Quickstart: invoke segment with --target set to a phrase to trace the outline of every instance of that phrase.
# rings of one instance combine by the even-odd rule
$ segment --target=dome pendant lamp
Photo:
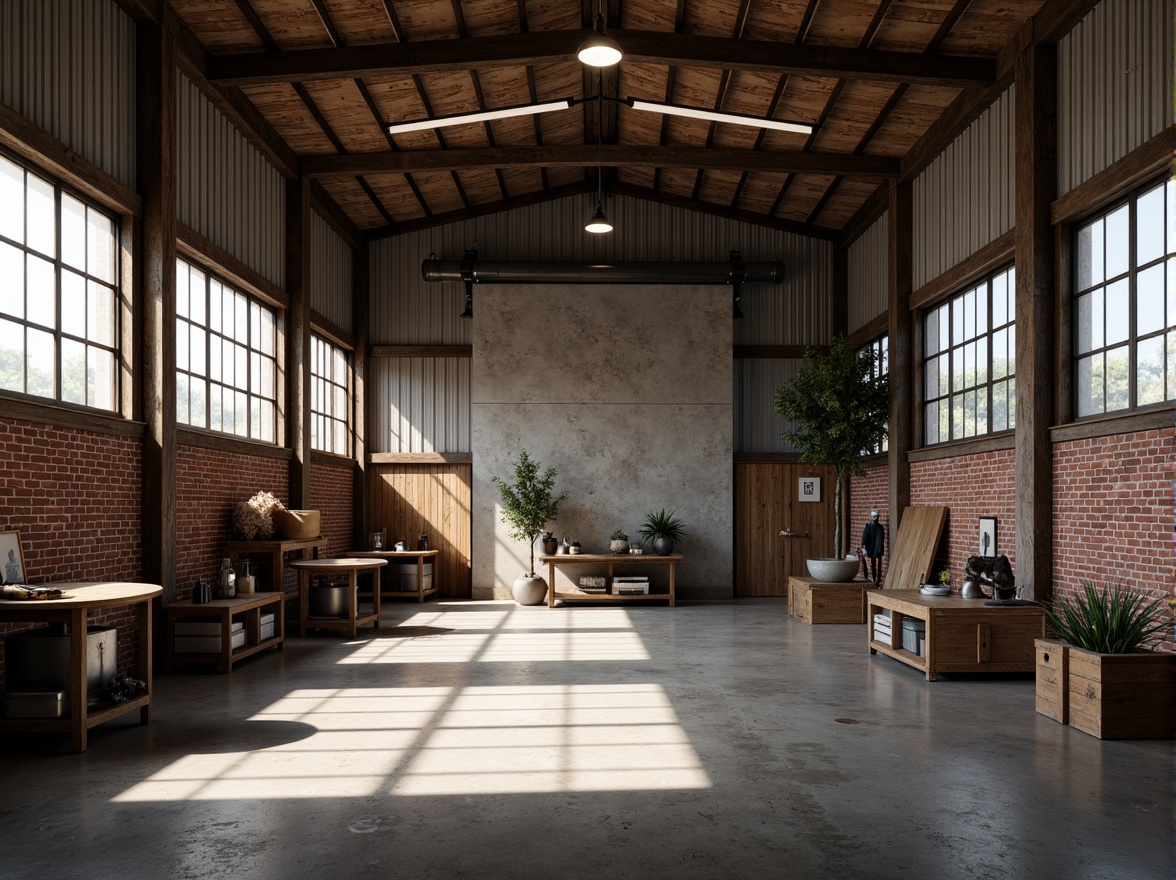
[[[622,51],[618,43],[606,33],[603,11],[599,7],[594,21],[593,34],[580,45],[577,54],[580,61],[587,65],[599,68],[613,66],[621,60]]]

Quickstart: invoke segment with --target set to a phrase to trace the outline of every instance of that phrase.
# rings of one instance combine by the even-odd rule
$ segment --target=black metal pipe
[[[602,263],[448,260],[425,259],[421,267],[422,277],[428,282],[518,283],[683,284],[706,284],[781,283],[784,278],[784,264],[780,261],[750,262],[644,262]]]

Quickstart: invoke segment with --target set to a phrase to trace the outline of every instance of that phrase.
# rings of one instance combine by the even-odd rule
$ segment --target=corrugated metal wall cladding
[[[5,0],[0,3],[0,100],[129,188],[136,187],[135,50],[135,25],[114,3],[107,0]]]
[[[917,289],[1011,229],[1014,224],[1015,162],[1015,86],[1010,88],[978,119],[953,141],[913,183],[914,238],[913,253],[913,286]]]
[[[888,212],[886,212],[859,237],[848,249],[848,331],[852,333],[888,310],[889,257]]]
[[[442,452],[470,452],[470,358],[374,358],[369,360],[369,373],[373,400],[370,429],[371,451],[375,453]]]
[[[194,84],[181,74],[177,79],[177,213],[180,220],[280,287],[285,286],[285,187],[283,177],[265,159],[200,92]]]
[[[1058,193],[1064,195],[1171,125],[1171,103],[1173,91],[1173,22],[1176,17],[1176,0],[1104,0],[1058,45]]]
[[[352,248],[316,213],[311,214],[311,265],[310,296],[311,308],[348,333],[354,332],[352,321]]]
[[[383,240],[371,246],[371,336],[373,344],[470,344],[469,324],[459,318],[464,305],[464,291],[459,284],[428,284],[420,276],[421,261],[433,255],[444,260],[458,260],[467,248],[477,248],[481,258],[489,260],[616,261],[662,260],[675,261],[726,261],[730,250],[741,250],[746,261],[783,260],[787,276],[782,286],[747,285],[743,291],[743,309],[748,319],[736,323],[735,344],[820,344],[828,341],[833,247],[830,243],[623,196],[609,197],[605,210],[618,231],[604,238],[583,233],[583,224],[595,206],[594,195],[575,196]]]
[[[783,442],[779,436],[788,424],[774,412],[775,389],[794,378],[801,363],[800,359],[736,359],[734,366],[735,387],[734,392],[735,433],[733,450],[737,453],[763,453],[796,452],[795,448]]]

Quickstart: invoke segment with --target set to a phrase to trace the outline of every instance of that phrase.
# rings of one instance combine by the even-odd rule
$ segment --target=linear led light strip
[[[477,112],[388,124],[388,132],[393,135],[417,131],[431,130],[448,126],[481,122],[507,118],[532,115],[566,109],[589,99],[564,98],[559,100],[535,104],[519,105]],[[741,114],[721,112],[649,101],[629,97],[621,102],[634,109],[708,121],[742,125],[794,133],[810,134],[814,127],[808,124],[776,120]]]

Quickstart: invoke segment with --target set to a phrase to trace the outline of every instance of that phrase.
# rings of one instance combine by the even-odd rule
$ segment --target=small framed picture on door
[[[799,477],[798,500],[802,502],[821,502],[821,478],[813,476],[811,477]]]

